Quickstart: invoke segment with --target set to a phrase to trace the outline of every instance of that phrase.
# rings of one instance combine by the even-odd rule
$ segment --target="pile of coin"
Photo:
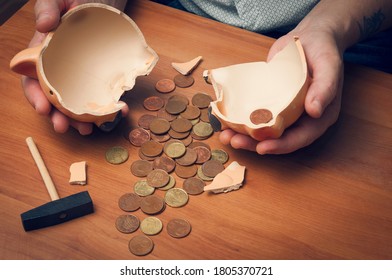
[[[151,216],[140,222],[136,216],[128,214],[119,216],[116,222],[116,228],[123,233],[131,233],[140,228],[144,235],[137,235],[129,241],[129,250],[136,255],[145,255],[153,251],[154,243],[148,236],[159,234],[163,228],[163,223],[158,217],[154,216],[163,212],[167,206],[175,208],[182,207],[188,203],[190,195],[195,196],[203,193],[206,182],[211,181],[218,174],[224,170],[224,165],[228,160],[228,154],[220,149],[213,149],[206,143],[202,141],[212,136],[214,132],[209,122],[207,109],[212,99],[207,93],[195,93],[190,100],[184,95],[175,93],[167,98],[155,95],[144,99],[143,106],[149,112],[138,118],[138,127],[131,129],[128,134],[129,142],[134,146],[139,148],[138,154],[140,159],[131,163],[130,170],[132,174],[140,179],[134,183],[133,193],[127,193],[121,196],[118,203],[120,208],[124,211],[129,212],[140,210],[144,213]],[[189,87],[195,82],[191,76],[177,75],[174,80],[164,79],[157,82],[156,87],[157,92],[166,94],[174,91],[176,87]],[[180,238],[187,236],[191,230],[191,224],[187,220],[175,218],[168,222],[166,228],[167,232],[171,237]],[[183,179],[182,187],[177,186],[177,179]],[[160,195],[155,194],[156,190],[164,192],[163,199]]]

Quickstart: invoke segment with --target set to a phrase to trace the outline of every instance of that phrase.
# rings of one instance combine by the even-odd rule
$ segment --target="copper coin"
[[[153,169],[152,163],[146,160],[136,160],[131,164],[131,168],[130,169],[132,174],[137,177],[144,177],[148,175]]]
[[[183,219],[173,219],[169,221],[167,225],[167,231],[169,235],[175,238],[182,238],[188,236],[191,231],[191,226],[189,222]]]
[[[170,137],[171,137],[175,139],[183,139],[188,137],[189,135],[190,137],[190,131],[184,132],[178,132],[172,129],[170,129],[168,133]]]
[[[151,133],[151,139],[157,142],[162,143],[167,141],[171,139],[171,136],[169,134],[165,133],[166,134],[157,135],[153,133]]]
[[[163,150],[162,144],[152,140],[151,140],[142,144],[141,149],[142,153],[145,155],[149,157],[154,157],[159,156],[162,152],[162,148]]]
[[[159,188],[164,186],[168,184],[166,183],[169,183],[169,179],[170,179],[168,174],[165,170],[159,169],[154,169],[154,170],[150,172],[147,176],[147,181],[148,185],[155,188]]]
[[[140,158],[140,159],[148,161],[153,161],[156,157],[157,156],[153,157],[150,157],[146,156],[143,154],[141,149],[138,150],[138,154]]]
[[[174,99],[170,99],[172,100],[168,100],[167,105],[166,103],[165,110],[170,114],[177,115],[186,110],[187,104],[183,102],[180,100]]]
[[[145,142],[150,140],[150,133],[146,130],[140,127],[138,128],[136,128],[129,132],[129,142],[135,146],[139,147]]]
[[[156,90],[161,93],[167,93],[172,92],[175,88],[176,86],[173,80],[169,79],[162,79],[158,81],[155,86]]]
[[[189,178],[195,176],[197,172],[197,167],[196,165],[192,165],[188,166],[177,165],[175,169],[175,173],[176,173],[178,177],[186,179],[187,178]]]
[[[191,122],[187,119],[181,118],[177,118],[177,119],[171,122],[171,127],[174,131],[182,133],[190,131],[192,128],[193,127]]]
[[[176,163],[180,164],[178,165],[188,166],[193,164],[196,162],[198,155],[196,151],[192,149],[188,148],[186,148],[186,152],[185,153],[182,157],[176,158]]]
[[[199,146],[203,146],[207,148],[207,149],[211,151],[211,148],[207,143],[199,141],[194,141],[196,142],[192,142],[189,146],[190,148],[194,148]]]
[[[174,83],[179,87],[184,88],[192,86],[194,82],[194,78],[191,76],[185,76],[181,74],[179,74],[174,77]]]
[[[180,114],[181,117],[186,119],[191,120],[195,119],[199,117],[201,113],[199,108],[195,106],[189,105],[188,105],[185,111]]]
[[[149,129],[150,123],[156,118],[158,117],[152,115],[146,114],[142,115],[138,120],[138,125],[141,127],[145,129]]]
[[[183,188],[188,194],[192,195],[196,195],[200,194],[204,192],[204,188],[205,184],[201,179],[194,177],[193,177],[186,179],[183,183]]]
[[[201,113],[200,114],[200,119],[201,121],[209,123],[208,109],[200,109]]]
[[[163,107],[164,107],[164,99],[160,98],[162,97],[154,96],[150,96],[144,100],[143,105],[147,110],[152,111],[157,111]]]
[[[192,143],[193,139],[189,134],[186,138],[180,140],[183,142],[186,147],[187,147]]]
[[[203,93],[196,93],[192,98],[192,103],[195,107],[196,106],[201,109],[203,108],[207,108],[213,100],[212,99],[210,95]]]
[[[168,157],[173,158],[178,158],[184,155],[186,151],[186,147],[185,146],[181,141],[177,140],[170,140],[164,144],[164,152]]]
[[[157,157],[153,162],[153,169],[160,169],[164,170],[168,173],[171,173],[174,169],[176,165],[174,160],[166,156],[160,156],[162,157]]]
[[[155,195],[150,195],[142,198],[140,203],[140,207],[143,212],[147,214],[152,215],[156,214],[160,212],[164,209],[165,203],[163,199]]]
[[[272,118],[273,117],[272,112],[267,109],[259,109],[254,111],[253,111],[250,116],[250,119],[252,123],[257,125],[260,124],[264,123],[268,123]]]
[[[211,181],[215,178],[209,177],[208,177],[204,174],[202,170],[202,166],[199,166],[197,172],[197,176],[204,181]]]
[[[175,178],[171,175],[169,175],[170,179],[168,184],[166,186],[159,188],[159,190],[166,191],[174,187],[176,183],[176,182]]]
[[[209,160],[202,165],[202,170],[205,175],[209,177],[214,177],[218,174],[222,172],[224,169],[224,167],[222,163],[217,160]]]
[[[209,160],[211,157],[211,152],[207,147],[203,146],[197,146],[193,148],[194,152],[195,150],[197,154],[197,158],[196,163],[198,164],[202,164]]]
[[[168,100],[169,101],[175,100],[180,101],[185,104],[188,105],[189,105],[189,101],[187,97],[185,95],[181,94],[176,94],[171,96],[170,96]]]
[[[116,220],[115,225],[117,230],[123,233],[131,233],[135,231],[139,228],[140,222],[138,218],[136,216],[132,215],[120,215]]]
[[[141,199],[140,198],[137,194],[133,193],[126,193],[120,197],[118,202],[119,208],[123,210],[124,211],[130,212],[135,211],[140,208]]]
[[[171,126],[169,122],[165,119],[161,118],[155,118],[150,124],[150,131],[155,134],[163,134],[168,132]]]
[[[154,244],[152,240],[148,237],[144,235],[140,235],[133,237],[129,242],[128,247],[131,253],[137,256],[143,256],[148,254],[153,250],[154,246]]]
[[[177,118],[177,116],[175,115],[173,115],[167,112],[165,108],[161,108],[157,113],[157,117],[160,118],[166,119],[166,120],[170,122]]]

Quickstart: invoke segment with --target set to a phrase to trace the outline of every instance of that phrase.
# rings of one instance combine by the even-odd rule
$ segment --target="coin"
[[[211,150],[211,148],[207,143],[199,141],[194,141],[196,142],[193,142],[188,146],[193,149],[194,148],[198,146],[202,146],[206,147],[210,152]]]
[[[194,78],[191,76],[185,76],[181,74],[179,74],[174,77],[174,83],[179,87],[184,88],[192,86],[194,82]]]
[[[145,160],[137,160],[133,162],[130,169],[132,174],[137,177],[143,177],[147,176],[153,169],[153,167],[152,165],[149,161]]]
[[[253,111],[250,116],[250,119],[252,123],[257,125],[260,124],[264,123],[268,123],[272,118],[273,117],[272,112],[267,109],[259,109],[254,111]]]
[[[205,175],[209,177],[214,177],[218,174],[222,172],[224,169],[224,167],[222,163],[217,160],[209,160],[202,165],[202,170]]]
[[[157,156],[153,157],[150,157],[146,156],[143,154],[141,149],[138,150],[138,154],[140,158],[140,159],[148,161],[153,161],[156,157]]]
[[[181,117],[186,119],[191,120],[195,119],[199,117],[201,113],[199,108],[195,106],[189,105],[188,105],[185,111],[180,114]]]
[[[176,183],[175,178],[171,175],[169,175],[170,181],[169,179],[169,183],[166,186],[159,188],[159,190],[166,191],[174,187]]]
[[[175,166],[175,162],[173,159],[166,156],[160,156],[162,157],[157,157],[153,162],[153,169],[160,169],[164,170],[168,173],[171,173],[174,169],[176,165]]]
[[[187,147],[192,143],[193,139],[189,134],[186,138],[182,139],[181,140],[186,147]]]
[[[155,134],[163,134],[169,131],[171,124],[166,119],[160,118],[155,118],[150,124],[150,131]]]
[[[211,153],[209,149],[207,147],[203,146],[197,146],[193,148],[194,152],[195,150],[197,154],[197,158],[196,163],[199,164],[205,163],[207,161],[211,158]],[[191,148],[191,145],[188,147]]]
[[[197,176],[204,181],[211,181],[215,178],[212,177],[209,177],[204,174],[202,170],[202,166],[199,166],[197,172]]]
[[[167,172],[161,169],[156,169],[152,171],[147,175],[147,181],[148,185],[155,188],[159,188],[165,186],[169,181],[169,176]]]
[[[171,127],[174,131],[182,133],[190,131],[192,128],[192,123],[187,119],[181,118],[177,118],[171,122]]]
[[[202,137],[208,137],[213,134],[213,130],[212,126],[208,123],[202,122],[200,122],[193,126],[193,130],[192,130],[197,136]]]
[[[112,164],[120,164],[125,162],[128,158],[129,157],[128,150],[120,146],[114,146],[116,147],[111,147],[111,148],[107,150],[105,155],[106,161]]]
[[[223,164],[225,164],[228,160],[228,155],[224,150],[220,149],[215,149],[211,151],[211,159],[216,160],[217,160]]]
[[[151,133],[151,139],[157,142],[162,143],[167,141],[171,139],[170,135],[166,133],[166,134],[157,135],[153,133]]]
[[[200,119],[198,118],[191,120],[190,121],[193,126],[200,122]]]
[[[123,210],[124,211],[131,212],[135,211],[140,208],[141,199],[140,198],[137,194],[131,193],[127,193],[123,195],[120,198],[118,202],[119,208]]]
[[[134,191],[137,195],[142,196],[147,196],[153,194],[155,190],[155,188],[148,185],[147,180],[139,180],[141,181],[137,181],[134,185]]]
[[[177,157],[175,161],[180,165],[187,166],[194,164],[196,162],[198,155],[196,151],[192,149],[188,148],[186,148],[186,152],[185,153],[182,157],[178,158]]]
[[[167,225],[167,231],[169,235],[175,238],[182,238],[188,236],[191,231],[191,227],[190,223],[186,220],[182,219],[173,219],[169,221]]]
[[[182,101],[183,100],[175,99],[170,99],[172,100],[168,100],[167,105],[166,103],[165,110],[170,114],[177,115],[186,110],[187,104]]]
[[[190,137],[190,133],[189,131],[180,133],[181,132],[179,132],[174,131],[176,130],[170,129],[168,133],[170,137],[174,138],[175,139],[184,139],[188,137],[189,135]]]
[[[188,166],[177,165],[175,169],[175,173],[176,173],[178,177],[186,179],[187,178],[193,177],[197,172],[197,167],[196,165],[192,165]]]
[[[206,109],[200,109],[201,113],[200,114],[200,120],[204,122],[207,122],[208,124],[209,120],[208,113],[208,109],[204,108]]]
[[[140,235],[133,237],[129,242],[128,247],[131,253],[137,256],[143,256],[148,254],[153,250],[154,244],[152,240],[148,237],[144,235]]]
[[[147,156],[150,157],[154,157],[159,156],[162,152],[162,150],[163,148],[161,144],[155,141],[151,140],[142,144],[141,149],[142,153]]]
[[[138,125],[141,127],[145,129],[149,129],[150,123],[156,118],[158,117],[152,115],[146,114],[142,115],[138,120]]]
[[[157,111],[163,107],[165,102],[163,101],[165,100],[160,97],[156,96],[150,96],[144,100],[143,105],[147,110],[152,111]]]
[[[204,188],[205,184],[201,179],[194,177],[193,177],[186,179],[183,183],[183,188],[188,194],[192,195],[196,195],[200,194],[204,192]]]
[[[165,108],[161,108],[157,113],[157,117],[160,118],[166,119],[166,120],[170,122],[174,120],[178,116],[174,115],[173,115],[167,112]]]
[[[129,134],[129,142],[135,146],[139,147],[145,142],[150,140],[150,133],[146,130],[140,127],[132,130]]]
[[[159,213],[164,209],[165,204],[163,199],[155,195],[149,195],[151,196],[146,196],[142,198],[140,203],[140,207],[143,212],[147,214],[152,215]]]
[[[168,157],[173,158],[178,158],[184,155],[186,151],[186,147],[185,146],[181,141],[177,140],[170,140],[164,144],[164,152]]]
[[[161,93],[167,93],[172,92],[175,88],[176,86],[173,80],[169,79],[162,79],[158,81],[155,86],[156,90]]]
[[[184,104],[189,105],[189,101],[187,97],[185,95],[177,94],[175,95],[171,95],[173,96],[169,97],[168,101],[179,101]]]
[[[203,93],[196,93],[192,98],[192,103],[195,107],[196,106],[201,109],[203,108],[207,108],[209,106],[212,101],[212,99],[210,95]]]
[[[188,201],[188,195],[185,190],[178,188],[172,188],[166,192],[164,200],[165,200],[166,204],[172,207],[176,207],[175,208],[184,206]]]
[[[139,228],[140,221],[139,220],[136,216],[132,215],[120,215],[116,220],[115,225],[117,230],[123,233],[131,233],[135,231]]]
[[[140,223],[140,227],[142,232],[147,235],[155,235],[159,233],[162,230],[163,226],[161,220],[155,217],[147,217]]]

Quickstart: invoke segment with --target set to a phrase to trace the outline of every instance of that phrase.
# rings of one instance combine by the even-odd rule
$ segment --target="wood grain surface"
[[[48,118],[37,115],[23,95],[19,76],[9,70],[9,62],[16,53],[26,47],[34,32],[34,1],[30,1],[18,13],[0,28],[0,92],[1,96],[0,107],[1,120],[0,131],[0,259],[392,259],[392,80],[390,75],[370,69],[350,65],[346,66],[342,111],[338,122],[326,134],[310,147],[288,155],[274,156],[260,156],[254,153],[230,148],[219,143],[217,133],[205,142],[216,148],[223,148],[230,154],[230,162],[234,160],[247,167],[245,185],[238,191],[216,195],[205,193],[199,196],[191,196],[187,206],[180,208],[167,207],[159,216],[165,226],[171,218],[186,218],[192,225],[192,233],[182,240],[170,237],[165,229],[158,235],[151,237],[155,244],[153,252],[145,257],[137,257],[128,252],[128,243],[131,237],[142,233],[122,234],[115,229],[115,218],[124,213],[117,205],[120,196],[132,190],[133,185],[138,179],[130,173],[130,164],[138,158],[137,151],[123,136],[127,124],[125,120],[112,133],[103,133],[96,130],[92,135],[85,137],[72,130],[64,134],[55,133]],[[204,60],[194,72],[195,84],[189,88],[175,90],[190,97],[197,92],[205,92],[214,96],[212,87],[204,82],[201,76],[202,70],[265,59],[273,40],[269,38],[147,1],[133,2],[128,12],[142,30],[148,43],[161,56],[158,64],[149,76],[138,78],[136,85],[125,97],[132,113],[131,125],[136,126],[137,119],[144,111],[142,101],[148,96],[159,95],[154,88],[155,83],[161,78],[172,78],[177,74],[169,63],[187,61],[202,54]],[[33,136],[61,198],[87,189],[94,202],[96,213],[60,225],[25,233],[21,224],[20,213],[51,201],[25,142],[27,136]],[[88,183],[85,187],[68,184],[70,163],[87,160]],[[105,150],[116,145],[126,146],[130,154],[128,161],[121,165],[111,165],[105,161]],[[142,219],[148,216],[139,210],[133,214]],[[183,180],[178,179],[177,183],[180,188]]]

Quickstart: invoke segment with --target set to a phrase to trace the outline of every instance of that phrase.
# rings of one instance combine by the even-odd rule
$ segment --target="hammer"
[[[60,199],[52,180],[45,165],[36,145],[31,137],[26,138],[26,142],[43,179],[45,185],[52,201],[43,205],[28,211],[21,214],[22,223],[25,231],[28,231],[46,227],[58,224],[86,215],[94,212],[93,204],[90,196],[87,191],[82,192]]]

